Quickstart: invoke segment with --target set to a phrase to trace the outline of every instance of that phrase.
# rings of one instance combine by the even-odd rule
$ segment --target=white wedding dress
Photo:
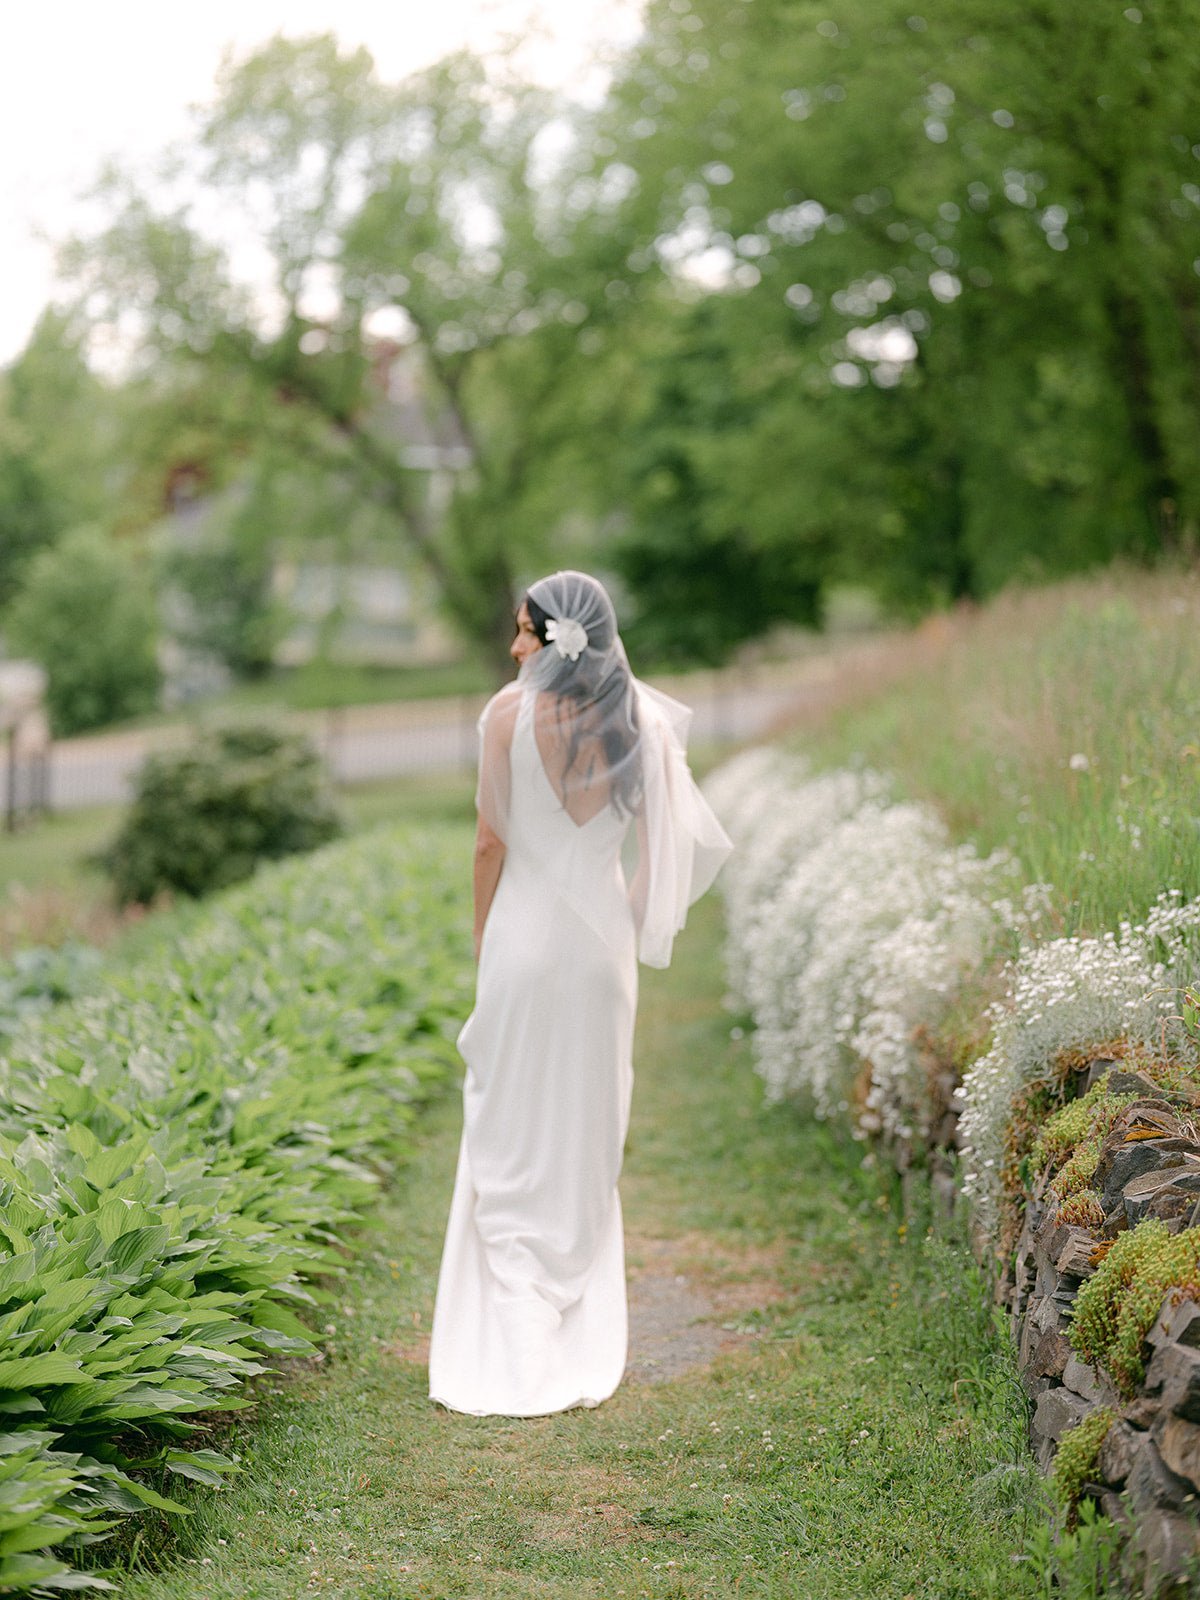
[[[436,1298],[429,1366],[431,1399],[462,1413],[532,1416],[601,1403],[620,1383],[626,1361],[627,1323],[622,1217],[617,1185],[630,1111],[633,1031],[637,996],[637,938],[620,852],[631,822],[608,804],[580,822],[563,806],[544,767],[534,727],[535,693],[524,692],[512,726],[507,851],[482,938],[475,1007],[458,1040],[466,1066],[463,1133]]]
[[[475,1007],[458,1040],[466,1065],[463,1132],[435,1304],[429,1363],[430,1397],[450,1409],[481,1415],[531,1416],[602,1403],[621,1381],[626,1359],[627,1321],[622,1218],[617,1186],[630,1111],[638,962],[664,968],[690,905],[709,886],[732,846],[692,779],[685,754],[690,710],[632,676],[604,587],[585,573],[560,572],[531,586],[527,596],[545,618],[545,646],[525,656],[516,681],[492,697],[480,720],[479,816],[506,851],[482,935]],[[638,866],[628,886],[620,856],[631,827],[636,833]]]

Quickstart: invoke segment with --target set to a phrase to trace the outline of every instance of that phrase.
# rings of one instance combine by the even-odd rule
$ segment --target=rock
[[[1160,1218],[1169,1234],[1177,1234],[1188,1230],[1191,1222],[1190,1212],[1196,1209],[1194,1203],[1188,1211],[1181,1211],[1174,1215],[1165,1215]],[[1192,1197],[1194,1202],[1196,1197]]]
[[[1128,1231],[1129,1227],[1128,1219],[1124,1210],[1123,1195],[1121,1195],[1112,1209],[1107,1212],[1098,1232],[1101,1239],[1111,1242],[1120,1232]]]
[[[1181,1127],[1178,1115],[1167,1099],[1160,1097],[1153,1099],[1143,1099],[1126,1109],[1120,1120],[1120,1127],[1126,1134],[1135,1129],[1156,1131],[1164,1136],[1173,1137],[1181,1136]]]
[[[1028,1367],[1038,1342],[1040,1335],[1032,1318],[1028,1317],[1013,1317],[1013,1329],[1017,1344],[1017,1355],[1018,1367],[1022,1372]]]
[[[1181,1511],[1194,1504],[1194,1489],[1188,1481],[1178,1476],[1166,1465],[1153,1441],[1147,1438],[1136,1454],[1126,1480],[1126,1493],[1136,1520],[1142,1522],[1150,1512],[1157,1510]]]
[[[1089,1276],[1096,1270],[1099,1260],[1092,1260],[1098,1242],[1096,1237],[1089,1228],[1070,1228],[1070,1236],[1055,1261],[1055,1269],[1060,1277],[1083,1279]]]
[[[1029,1310],[1029,1319],[1040,1333],[1052,1330],[1063,1331],[1065,1324],[1065,1318],[1052,1296],[1046,1296],[1043,1300],[1031,1302]]]
[[[1131,1524],[1128,1508],[1122,1496],[1112,1490],[1106,1489],[1098,1497],[1098,1505],[1101,1513],[1118,1527],[1127,1530]]]
[[[1147,1370],[1143,1388],[1147,1395],[1159,1397],[1161,1407],[1193,1423],[1200,1423],[1200,1352],[1175,1344],[1166,1344],[1155,1349]]]
[[[1021,1370],[1021,1382],[1027,1393],[1032,1395],[1037,1392],[1038,1380],[1060,1378],[1071,1355],[1071,1348],[1065,1336],[1057,1330],[1052,1330],[1043,1335],[1037,1336],[1030,1358]]]
[[[1037,1296],[1054,1297],[1058,1295],[1060,1290],[1059,1277],[1052,1259],[1044,1259],[1039,1252],[1037,1273],[1032,1295]]]
[[[954,1214],[959,1197],[958,1185],[950,1174],[936,1171],[932,1177],[931,1186],[934,1202],[939,1215],[944,1219],[950,1219]]]
[[[1059,1386],[1044,1391],[1038,1395],[1031,1426],[1031,1430],[1039,1462],[1045,1471],[1053,1457],[1054,1448],[1063,1433],[1080,1422],[1093,1408],[1079,1396]]]
[[[1123,1191],[1122,1203],[1129,1226],[1133,1227],[1146,1216],[1178,1216],[1193,1209],[1200,1194],[1200,1160],[1184,1162],[1179,1168],[1171,1167],[1143,1173],[1126,1184]]]
[[[1122,1415],[1122,1419],[1135,1429],[1144,1430],[1149,1429],[1158,1414],[1159,1408],[1156,1402],[1143,1395],[1136,1398],[1127,1405]]]
[[[1108,1084],[1108,1092],[1115,1094],[1137,1093],[1152,1097],[1158,1097],[1162,1091],[1151,1079],[1140,1073],[1118,1068],[1111,1073]]]
[[[1055,1260],[1069,1241],[1072,1233],[1079,1231],[1069,1224],[1057,1222],[1057,1204],[1047,1208],[1045,1216],[1040,1226],[1034,1231],[1033,1242],[1042,1259],[1051,1261]]]
[[[1200,1426],[1179,1416],[1163,1414],[1157,1420],[1152,1432],[1163,1461],[1172,1472],[1187,1480],[1195,1490],[1200,1490]]]
[[[1190,1298],[1173,1305],[1169,1294],[1164,1300],[1161,1310],[1147,1336],[1148,1342],[1155,1347],[1166,1344],[1176,1344],[1189,1348],[1200,1349],[1200,1304]]]
[[[1094,1186],[1101,1191],[1106,1215],[1121,1202],[1127,1185],[1134,1179],[1153,1171],[1186,1165],[1188,1156],[1195,1154],[1195,1145],[1191,1141],[1164,1138],[1136,1141],[1132,1143],[1114,1142],[1103,1147],[1093,1181]]]
[[[1139,1452],[1146,1444],[1148,1436],[1133,1427],[1123,1419],[1118,1418],[1111,1426],[1100,1447],[1098,1457],[1098,1469],[1105,1482],[1116,1488],[1122,1487],[1126,1481]]]
[[[1072,1354],[1068,1358],[1061,1374],[1063,1384],[1075,1393],[1097,1405],[1120,1406],[1120,1397],[1113,1383],[1100,1369],[1084,1363]]]
[[[1200,1530],[1191,1518],[1163,1510],[1151,1511],[1138,1520],[1136,1540],[1144,1568],[1142,1595],[1148,1600],[1186,1600],[1195,1593],[1188,1568],[1200,1550]]]
[[[1091,1089],[1100,1078],[1110,1071],[1119,1070],[1115,1061],[1108,1058],[1097,1058],[1088,1064],[1083,1086],[1084,1092]]]
[[[1078,1279],[1067,1278],[1060,1281],[1052,1296],[1055,1304],[1065,1315],[1073,1313],[1076,1298],[1079,1285]]]

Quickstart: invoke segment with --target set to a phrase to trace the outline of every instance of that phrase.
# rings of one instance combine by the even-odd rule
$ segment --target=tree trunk
[[[1111,336],[1112,357],[1127,413],[1131,442],[1143,469],[1148,516],[1161,550],[1172,549],[1177,541],[1177,513],[1181,495],[1159,422],[1152,387],[1152,368],[1141,305],[1126,276],[1120,237],[1123,200],[1119,176],[1113,168],[1105,167],[1099,175],[1103,198],[1098,230],[1105,259],[1103,299],[1106,320]]]

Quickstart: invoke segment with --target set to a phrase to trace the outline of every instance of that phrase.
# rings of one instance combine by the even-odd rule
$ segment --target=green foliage
[[[1038,1136],[1030,1155],[1029,1166],[1037,1172],[1049,1163],[1061,1165],[1050,1186],[1051,1193],[1061,1202],[1070,1202],[1068,1215],[1066,1206],[1060,1207],[1060,1220],[1069,1221],[1076,1216],[1094,1218],[1099,1199],[1088,1185],[1097,1168],[1103,1140],[1124,1110],[1138,1098],[1136,1093],[1110,1094],[1107,1087],[1110,1074],[1106,1073],[1083,1096],[1066,1104],[1049,1119]]]
[[[74,997],[86,990],[94,979],[100,960],[99,954],[92,946],[68,941],[59,947],[27,946],[16,950],[10,958],[0,964],[0,1040],[15,1031],[26,1014]]]
[[[723,441],[754,423],[754,408],[732,390],[720,308],[703,303],[687,315],[667,316],[661,351],[647,351],[642,361],[647,392],[630,424],[632,441],[624,469],[632,521],[607,553],[631,593],[635,608],[623,630],[638,660],[722,662],[736,645],[780,621],[813,625],[819,620],[821,584],[828,567],[827,540],[803,536],[793,515],[778,539],[771,539],[726,492]]]
[[[261,861],[312,850],[342,830],[317,752],[305,738],[262,726],[229,727],[201,736],[189,750],[150,755],[139,772],[136,795],[118,834],[101,856],[120,903],[147,903],[164,890],[198,897],[248,877]]]
[[[1097,1137],[1088,1137],[1080,1141],[1060,1170],[1051,1186],[1054,1195],[1064,1200],[1078,1195],[1089,1188],[1098,1167],[1102,1141]]]
[[[1044,11],[998,11],[979,0],[954,0],[926,18],[898,0],[847,0],[832,14],[814,0],[659,0],[647,7],[645,35],[615,85],[596,150],[597,173],[619,163],[632,174],[622,215],[647,299],[659,266],[680,299],[703,299],[712,367],[731,426],[714,428],[705,416],[683,427],[671,397],[633,411],[628,449],[683,451],[701,462],[696,528],[740,526],[763,552],[810,545],[823,577],[858,576],[905,608],[988,594],[1009,581],[1072,571],[1123,553],[1145,557],[1197,526],[1197,412],[1194,263],[1200,243],[1195,146],[1185,109],[1196,66],[1195,31],[1187,7],[1107,9],[1074,0]]]
[[[983,850],[1005,847],[1020,861],[1026,881],[1052,884],[1052,917],[1068,932],[1098,932],[1141,917],[1166,885],[1189,899],[1200,895],[1200,830],[1195,826],[1200,698],[1200,597],[1194,577],[1181,570],[1150,576],[1119,568],[1104,576],[1016,592],[913,637],[889,661],[891,684],[882,692],[866,680],[823,730],[805,732],[805,750],[834,766],[861,760],[894,773],[907,794],[932,799],[957,834],[973,838]]]
[[[205,519],[198,536],[163,550],[160,561],[161,581],[180,590],[185,598],[184,614],[173,627],[174,636],[184,645],[216,657],[238,678],[259,678],[270,672],[277,647],[287,628],[287,614],[271,594],[276,549],[286,529],[271,502],[265,474],[256,479],[253,493]]]
[[[1183,990],[1181,996],[1181,1014],[1180,1019],[1187,1034],[1194,1042],[1200,1043],[1200,986],[1192,986]]]
[[[1172,1234],[1161,1220],[1148,1217],[1135,1228],[1117,1236],[1094,1275],[1083,1284],[1076,1299],[1068,1337],[1076,1353],[1083,1360],[1106,1367],[1124,1396],[1133,1396],[1145,1374],[1143,1343],[1159,1312],[1165,1295],[1173,1288],[1200,1294],[1200,1227]]]
[[[122,179],[110,184],[111,219],[100,235],[67,251],[66,269],[87,291],[96,323],[119,319],[132,297],[144,309],[146,402],[170,421],[152,446],[154,459],[198,463],[210,482],[228,481],[230,451],[240,452],[251,475],[265,457],[319,474],[375,516],[430,578],[452,621],[494,667],[507,674],[516,569],[543,565],[556,523],[580,503],[554,494],[584,465],[593,491],[598,480],[592,445],[598,415],[610,422],[622,402],[614,385],[593,383],[597,362],[575,362],[582,319],[611,324],[619,307],[604,291],[624,256],[601,201],[574,209],[533,179],[539,137],[569,114],[545,94],[464,54],[393,85],[381,83],[365,50],[341,51],[332,35],[273,40],[224,72],[177,206],[153,204]],[[191,208],[199,183],[263,245],[283,315],[269,332],[221,251],[208,244]],[[430,443],[470,470],[441,476],[436,497],[428,481]],[[492,235],[485,247],[461,222],[468,212]],[[394,402],[388,366],[395,361],[406,398]],[[334,304],[317,319],[309,310],[314,289]]]
[[[7,411],[21,430],[30,465],[43,487],[48,515],[56,535],[69,528],[94,524],[108,529],[122,524],[128,467],[121,451],[123,393],[120,387],[100,379],[88,366],[87,321],[77,313],[52,308],[43,312],[24,350],[4,373],[3,388]]]
[[[131,387],[140,518],[173,464],[197,464],[214,485],[278,452],[370,504],[436,586],[453,620],[502,672],[514,585],[549,559],[617,566],[627,578],[647,649],[716,659],[753,628],[819,616],[821,590],[852,579],[909,613],[1125,557],[1142,561],[1188,545],[1200,517],[1200,394],[1195,261],[1200,258],[1200,193],[1192,112],[1197,30],[1187,5],[1118,8],[1071,0],[1038,11],[948,0],[929,18],[896,0],[754,0],[654,0],[601,108],[587,113],[517,80],[512,63],[455,55],[395,85],[381,82],[365,50],[340,50],[333,35],[274,40],[225,69],[176,193],[149,199],[122,178],[109,183],[110,223],[64,261],[94,322],[111,326],[135,303],[146,335],[142,373]],[[240,215],[267,255],[281,319],[270,326],[198,221],[200,193]],[[386,366],[396,357],[426,435],[457,445],[460,461],[444,511],[430,495],[426,468],[396,450],[398,417],[382,399]],[[36,454],[37,483],[55,488]]]
[[[0,608],[5,607],[19,590],[20,583],[32,555],[52,542],[57,531],[46,485],[30,455],[24,432],[0,411]]]
[[[1110,1408],[1102,1407],[1090,1413],[1062,1436],[1054,1460],[1051,1476],[1051,1485],[1056,1496],[1072,1512],[1078,1504],[1085,1483],[1095,1475],[1100,1448],[1117,1414]]]
[[[46,1549],[101,1535],[115,1520],[150,1509],[179,1511],[172,1488],[182,1478],[216,1484],[236,1463],[204,1442],[211,1416],[244,1406],[244,1384],[282,1354],[312,1351],[304,1316],[316,1305],[315,1277],[345,1270],[339,1243],[402,1148],[415,1107],[452,1070],[452,1035],[467,1007],[469,985],[464,894],[448,886],[467,879],[459,838],[430,830],[416,837],[376,834],[264,871],[255,882],[200,910],[134,968],[111,967],[92,993],[25,1022],[0,1065],[0,1410],[10,1431],[0,1441],[0,1474],[7,1508],[0,1572],[13,1592],[52,1580],[62,1567]]]
[[[1058,1594],[1065,1600],[1124,1600],[1142,1580],[1126,1546],[1126,1535],[1121,1525],[1105,1517],[1091,1499],[1084,1501],[1066,1527],[1060,1526],[1057,1518],[1049,1518],[1033,1529],[1019,1560],[1036,1585],[1034,1592],[1041,1599]]]
[[[1098,1229],[1105,1219],[1102,1198],[1097,1191],[1089,1187],[1079,1187],[1069,1193],[1059,1206],[1056,1220],[1067,1225]]]
[[[1097,1132],[1097,1123],[1103,1120],[1105,1133],[1112,1123],[1108,1112],[1111,1102],[1126,1104],[1134,1097],[1109,1097],[1107,1087],[1111,1073],[1107,1072],[1082,1096],[1067,1103],[1049,1119],[1039,1134],[1031,1154],[1031,1164],[1038,1169],[1050,1161],[1058,1162],[1083,1140]]]
[[[56,311],[45,312],[21,355],[0,377],[0,611],[18,594],[33,555],[51,545],[67,528],[94,523],[106,526],[115,518],[124,466],[114,459],[118,449],[118,399],[86,366],[82,326]]]
[[[520,1427],[442,1413],[429,1405],[421,1331],[427,1330],[446,1217],[430,1196],[448,1194],[462,1130],[454,1103],[433,1108],[407,1171],[371,1225],[358,1268],[337,1298],[337,1360],[266,1397],[251,1424],[234,1423],[249,1463],[226,1495],[189,1497],[196,1514],[177,1529],[155,1570],[130,1577],[130,1600],[196,1600],[197,1590],[256,1600],[293,1600],[316,1570],[321,1589],[350,1596],[486,1596],[490,1600],[658,1595],[665,1600],[875,1600],[909,1595],[945,1600],[1093,1600],[1066,1553],[1051,1547],[1035,1579],[1025,1550],[1046,1523],[1045,1487],[1026,1445],[1026,1410],[1007,1324],[965,1242],[898,1225],[885,1173],[863,1167],[862,1148],[843,1131],[767,1103],[749,1064],[749,1044],[724,1010],[718,905],[696,905],[669,971],[648,976],[639,1007],[639,1078],[623,1189],[633,1271],[649,1283],[681,1273],[742,1330],[735,1347],[662,1383],[624,1383],[603,1406]],[[698,1329],[664,1318],[662,1354],[698,1355]],[[907,1194],[927,1214],[929,1184],[915,1171]],[[729,1342],[731,1331],[709,1326],[712,1344]]]
[[[48,674],[47,700],[54,732],[64,736],[149,710],[156,702],[160,678],[156,650],[158,623],[154,598],[134,553],[96,530],[85,527],[63,536],[53,547],[33,555],[26,568],[22,587],[4,622],[11,649],[41,662]]]

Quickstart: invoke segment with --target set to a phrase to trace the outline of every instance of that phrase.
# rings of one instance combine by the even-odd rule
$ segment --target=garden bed
[[[461,832],[429,830],[370,834],[261,872],[247,885],[172,922],[172,933],[130,968],[115,962],[91,975],[78,998],[19,1022],[0,1065],[0,1315],[7,1342],[0,1363],[0,1493],[9,1509],[0,1534],[0,1587],[7,1591],[101,1583],[99,1574],[73,1570],[71,1557],[129,1513],[174,1509],[170,1484],[180,1476],[217,1484],[235,1464],[205,1443],[207,1420],[245,1404],[244,1383],[284,1355],[313,1350],[317,1278],[345,1269],[340,1245],[406,1145],[415,1109],[454,1072],[453,1036],[470,1003],[470,971]]]

